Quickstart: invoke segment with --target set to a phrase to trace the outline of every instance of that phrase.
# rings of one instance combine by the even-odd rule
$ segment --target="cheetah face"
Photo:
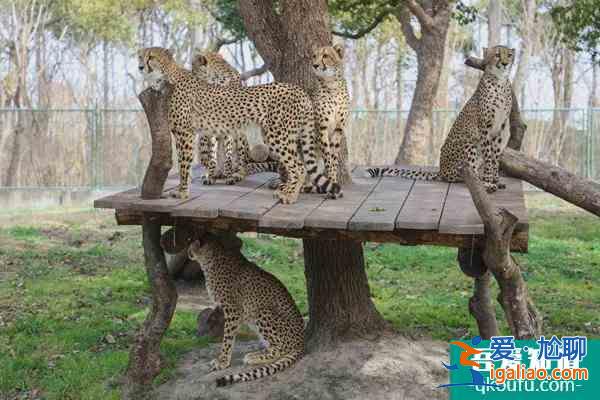
[[[207,241],[200,239],[194,241],[189,245],[188,250],[188,258],[194,261],[200,261],[199,258],[202,252],[202,248],[206,245]]]
[[[161,79],[164,73],[164,69],[168,64],[173,62],[173,56],[170,50],[158,47],[152,47],[148,48],[145,48],[138,51],[138,67],[140,71],[145,77],[147,79],[154,81]]]
[[[507,77],[509,74],[513,64],[515,56],[515,50],[504,46],[494,46],[492,49],[484,48],[484,61],[486,65],[486,70],[493,73],[498,76]]]
[[[332,46],[326,46],[314,49],[313,51],[312,64],[313,71],[321,78],[330,78],[335,76],[338,71],[342,68],[343,56],[344,51],[342,45],[336,45]]]
[[[195,76],[205,81],[209,80],[208,79],[208,61],[206,57],[202,54],[197,54],[194,58],[192,62],[192,71]]]

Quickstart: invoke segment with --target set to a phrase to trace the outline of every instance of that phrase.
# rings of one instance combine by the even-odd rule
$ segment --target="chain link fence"
[[[81,110],[0,110],[0,186],[3,190],[53,188],[113,189],[138,185],[141,181],[150,157],[151,143],[144,113],[140,110],[87,109]],[[563,167],[584,177],[600,180],[600,157],[598,153],[600,121],[600,109],[549,109],[545,110],[522,110],[528,128],[522,150],[534,157]],[[392,164],[401,144],[408,111],[352,111],[347,131],[347,136],[351,162],[358,165]],[[431,136],[426,150],[429,164],[436,165],[439,160],[439,150],[457,114],[456,110],[440,110],[433,113]],[[260,131],[249,134],[251,143],[260,141]]]

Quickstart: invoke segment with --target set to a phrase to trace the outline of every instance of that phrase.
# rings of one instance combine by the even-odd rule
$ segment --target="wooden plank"
[[[205,191],[203,186],[199,178],[194,178],[190,187],[190,196],[186,199],[181,199],[172,197],[171,194],[178,191],[178,185],[164,192],[163,197],[165,198],[148,200],[140,198],[133,202],[131,207],[141,211],[152,212],[170,212],[177,206],[183,204],[201,196]]]
[[[269,188],[267,184],[263,184],[252,191],[236,199],[224,206],[219,208],[219,216],[237,219],[257,220],[264,214],[276,205],[280,200],[274,196],[274,190]]]
[[[100,198],[95,200],[93,204],[94,208],[119,209],[128,209],[134,202],[140,198],[141,192],[141,188],[132,189],[110,195]]]
[[[445,182],[426,181],[416,180],[403,206],[396,219],[395,224],[395,229],[438,230],[438,228],[443,209],[445,200],[448,193],[449,184]]]
[[[349,229],[356,231],[393,231],[395,228],[395,221],[407,198],[413,186],[415,181],[399,178],[390,178],[382,178],[375,188],[371,193],[352,218],[349,224]]]
[[[311,193],[308,194],[302,193],[296,203],[289,205],[278,204],[260,217],[259,223],[259,227],[264,228],[300,229],[304,228],[304,222],[306,218],[311,212],[322,204],[325,199],[323,195]]]
[[[483,223],[474,204],[469,191],[464,183],[451,183],[439,228],[440,233],[457,234],[468,234],[479,235],[484,233],[484,228]]]
[[[273,173],[263,173],[252,175],[235,185],[224,185],[220,184],[207,186],[203,186],[203,193],[198,197],[190,201],[177,206],[171,211],[171,215],[178,217],[215,218],[219,216],[219,210],[225,208],[232,202],[263,185],[275,176]]]
[[[344,187],[344,196],[338,200],[327,199],[323,202],[306,217],[304,226],[308,228],[343,229],[347,229],[349,222],[359,208],[379,181],[379,179],[361,177],[358,174],[353,177],[353,183]]]
[[[512,213],[519,218],[517,225],[516,230],[528,230],[529,225],[528,220],[528,214],[524,197],[523,182],[520,180],[513,178],[506,178],[502,177],[502,182],[506,184],[506,189],[498,191],[492,195],[495,202],[498,207],[506,208]]]

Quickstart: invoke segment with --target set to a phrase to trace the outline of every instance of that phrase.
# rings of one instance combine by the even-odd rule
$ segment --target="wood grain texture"
[[[371,231],[393,231],[395,228],[395,220],[404,204],[406,199],[414,185],[414,181],[410,180],[394,178],[382,178],[373,191],[366,200],[360,207],[350,221],[348,229],[358,231],[364,230]]]
[[[451,183],[449,189],[443,213],[440,221],[439,230],[441,233],[458,234],[472,234],[479,235],[484,233],[484,229],[482,221],[470,195],[468,188],[462,183]]]
[[[313,194],[303,194],[299,196],[298,202],[291,205],[284,205],[280,203],[259,218],[259,227],[266,228],[299,229],[303,228],[305,219],[310,214],[326,200],[322,196]]]
[[[395,225],[396,229],[437,230],[448,190],[449,184],[444,182],[419,181],[415,181],[402,209],[396,218]]]
[[[305,222],[305,227],[316,228],[339,229],[347,229],[349,222],[359,208],[367,198],[375,186],[379,181],[379,179],[367,178],[354,176],[352,184],[344,187],[344,197],[335,200],[327,199],[317,208],[306,217]]]

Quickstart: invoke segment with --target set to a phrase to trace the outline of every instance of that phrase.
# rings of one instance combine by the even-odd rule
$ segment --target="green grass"
[[[77,210],[71,213],[55,213],[11,216],[0,223],[0,283],[0,399],[38,393],[41,399],[119,399],[118,383],[127,363],[128,349],[144,317],[149,299],[149,290],[145,277],[139,227],[116,227],[110,213]],[[530,249],[528,254],[517,256],[534,302],[544,315],[544,334],[600,336],[600,225],[595,217],[574,210],[559,202],[541,200],[533,195],[530,199]],[[446,341],[459,336],[476,334],[476,326],[467,309],[473,282],[461,273],[455,261],[456,249],[437,247],[408,247],[367,244],[365,250],[368,274],[374,300],[380,312],[402,333],[414,337],[430,337]],[[298,240],[261,235],[257,238],[245,238],[245,254],[286,283],[303,314],[307,313],[306,293],[301,244]],[[178,311],[161,348],[169,365],[156,381],[163,381],[173,374],[176,361],[185,351],[207,345],[207,341],[195,337],[196,314]],[[499,321],[504,321],[501,310],[497,307]],[[502,322],[502,331],[507,332],[506,324]]]

